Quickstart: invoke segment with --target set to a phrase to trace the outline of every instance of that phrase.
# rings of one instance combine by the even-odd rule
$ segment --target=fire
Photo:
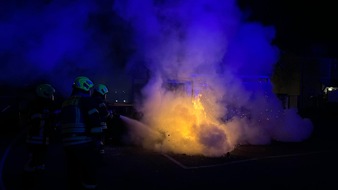
[[[201,100],[202,94],[198,94],[192,102],[193,104],[194,110],[195,108],[195,113],[197,116],[198,121],[197,121],[199,125],[203,120],[207,119],[206,118],[206,112],[205,114],[203,103],[202,105]]]
[[[147,131],[151,129],[151,133],[147,132],[143,132],[142,143],[144,147],[156,150],[156,151],[177,153],[191,155],[222,155],[227,153],[228,145],[227,139],[225,134],[226,132],[223,126],[213,119],[213,117],[209,117],[201,100],[203,94],[198,94],[191,99],[191,96],[187,95],[182,95],[178,96],[169,92],[161,95],[161,100],[152,106],[157,108],[150,114],[145,117],[149,120],[144,121],[146,122],[148,127]]]
[[[134,144],[138,144],[145,148],[166,153],[170,153],[192,155],[201,155],[211,157],[222,156],[233,150],[239,134],[236,130],[240,124],[229,125],[220,120],[220,113],[222,113],[222,105],[216,102],[218,93],[204,88],[199,88],[198,84],[194,83],[194,91],[191,87],[192,82],[187,82],[183,85],[176,83],[168,88],[163,88],[160,82],[152,89],[146,104],[142,105],[143,119],[139,122],[143,125],[134,126],[130,126],[129,131],[129,137]]]

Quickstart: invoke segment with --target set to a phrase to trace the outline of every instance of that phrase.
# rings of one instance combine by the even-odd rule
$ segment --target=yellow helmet
[[[102,84],[99,84],[95,86],[94,90],[99,93],[99,94],[104,95],[108,93],[108,87],[107,89],[106,85]]]
[[[74,80],[73,87],[86,91],[90,91],[90,90],[94,85],[92,81],[87,77],[81,76],[78,77]]]
[[[52,99],[53,101],[54,97],[55,89],[49,84],[41,84],[36,87],[36,94],[40,97],[48,99]]]

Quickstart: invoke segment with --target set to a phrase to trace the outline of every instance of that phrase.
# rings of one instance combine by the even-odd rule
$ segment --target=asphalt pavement
[[[151,151],[135,146],[120,144],[111,144],[106,147],[106,152],[103,157],[98,177],[99,179],[98,190],[124,189],[229,189],[246,189],[250,188],[265,189],[337,189],[337,175],[338,145],[335,132],[335,115],[328,115],[330,119],[312,115],[316,127],[313,136],[309,139],[303,142],[294,143],[274,142],[268,145],[241,145],[230,153],[221,157],[213,158],[201,156],[192,156],[181,154],[170,154]],[[29,156],[24,141],[24,130],[15,130],[5,135],[1,134],[1,153],[0,187],[4,190],[17,190],[26,189],[43,190],[47,189],[54,190],[67,189],[64,153],[60,142],[56,140],[50,145],[45,172],[30,177],[24,173],[23,168]]]

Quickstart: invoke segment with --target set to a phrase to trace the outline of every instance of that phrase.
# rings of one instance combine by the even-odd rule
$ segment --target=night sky
[[[58,88],[64,87],[77,75],[82,74],[91,76],[98,82],[107,81],[107,74],[112,73],[117,76],[125,71],[131,55],[137,47],[131,41],[133,33],[130,23],[119,17],[113,9],[114,1],[106,0],[88,6],[91,1],[54,1],[50,0],[29,2],[21,0],[1,1],[0,12],[0,34],[0,57],[2,74],[0,80],[2,85],[21,86],[30,84],[45,80],[55,82]],[[281,50],[303,55],[313,55],[314,51],[330,56],[335,57],[338,53],[336,46],[338,42],[336,22],[337,12],[333,1],[324,0],[316,2],[302,0],[296,2],[289,0],[236,0],[242,12],[242,19],[249,22],[257,22],[266,26],[274,27],[275,34],[272,42]],[[153,1],[158,4],[164,3],[166,1]],[[62,78],[63,84],[56,78]]]
[[[338,17],[337,6],[335,2],[330,0],[314,1],[299,0],[295,1],[289,0],[275,0],[271,1],[267,0],[256,0],[252,1],[248,0],[237,0],[242,9],[247,11],[248,15],[248,20],[256,20],[268,25],[272,25],[276,27],[276,37],[275,42],[281,49],[306,55],[311,54],[312,48],[324,48],[325,54],[336,57],[338,53],[337,42],[338,44],[338,36],[337,38],[338,31],[337,26],[338,22],[337,19]]]

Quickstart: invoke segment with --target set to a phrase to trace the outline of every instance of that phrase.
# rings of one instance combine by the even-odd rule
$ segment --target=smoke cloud
[[[71,90],[71,85],[75,77],[83,75],[92,79],[96,83],[103,82],[109,85],[113,85],[112,81],[118,81],[116,75],[121,72],[124,64],[123,57],[118,53],[124,50],[118,47],[122,33],[125,33],[125,28],[110,9],[112,2],[105,2],[97,3],[88,0],[56,1],[26,1],[16,0],[14,1],[4,1],[1,6],[0,30],[0,46],[1,74],[0,79],[1,83],[13,86],[19,88],[32,85],[39,82],[48,82],[54,85],[58,93],[68,96]],[[109,6],[109,10],[105,9]]]
[[[294,109],[283,109],[281,103],[272,90],[272,85],[269,79],[273,72],[274,65],[279,59],[279,49],[271,44],[275,36],[274,26],[264,26],[257,22],[246,22],[235,0],[142,0],[93,1],[89,0],[27,1],[18,0],[2,2],[0,22],[0,54],[1,84],[11,85],[21,88],[43,80],[54,85],[57,91],[66,96],[70,95],[72,80],[79,75],[89,76],[95,83],[106,83],[110,89],[121,88],[128,89],[132,79],[145,82],[135,100],[135,108],[143,114],[142,120],[138,121],[122,116],[129,129],[127,141],[158,151],[209,156],[221,156],[231,151],[239,144],[267,144],[274,140],[292,142],[303,141],[311,135],[313,126],[309,119],[301,118]]]
[[[301,118],[294,109],[283,109],[281,103],[272,90],[272,85],[269,79],[273,72],[273,67],[279,58],[279,49],[271,44],[275,36],[275,31],[273,27],[254,22],[246,22],[242,17],[235,0],[222,1],[218,0],[155,1],[119,0],[114,3],[114,10],[124,19],[130,23],[135,32],[133,40],[138,48],[129,63],[130,69],[142,64],[149,70],[150,78],[143,89],[137,107],[143,114],[142,125],[131,125],[129,137],[132,143],[141,144],[145,147],[158,151],[210,156],[221,156],[233,150],[239,144],[269,144],[272,140],[283,141],[301,141],[307,139],[311,134],[313,126],[310,120]]]

